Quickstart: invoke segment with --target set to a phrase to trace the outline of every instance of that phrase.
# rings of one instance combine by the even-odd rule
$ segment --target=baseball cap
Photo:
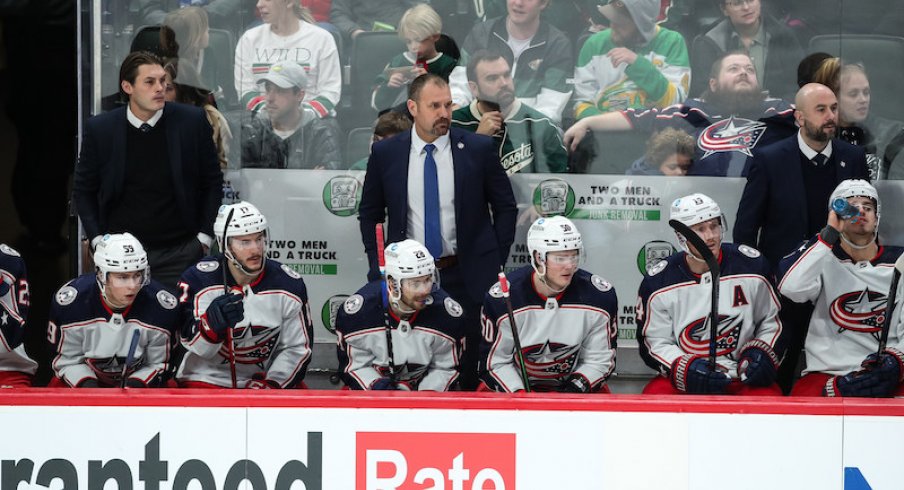
[[[267,74],[258,79],[258,83],[270,82],[281,88],[287,88],[296,87],[304,89],[307,86],[308,80],[305,70],[298,63],[291,61],[283,61],[271,65]]]
[[[649,42],[655,34],[656,20],[659,14],[660,4],[660,0],[610,0],[608,4],[598,6],[598,10],[612,22],[617,23],[633,22],[645,40]]]

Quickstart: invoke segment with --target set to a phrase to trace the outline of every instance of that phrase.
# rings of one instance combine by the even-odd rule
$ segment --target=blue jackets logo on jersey
[[[691,354],[704,355],[709,354],[709,328],[705,317],[694,321],[682,330],[678,340],[679,344],[684,351]],[[718,336],[716,340],[717,355],[721,356],[729,354],[737,348],[743,320],[741,316],[735,315],[719,315]]]
[[[733,116],[708,126],[698,137],[698,145],[704,152],[703,159],[714,153],[736,151],[752,158],[752,149],[758,142],[766,128],[766,123],[739,118]]]
[[[542,346],[538,344],[522,347],[525,360],[526,368],[530,377],[535,379],[557,381],[564,374],[570,374],[575,367],[580,346],[575,346],[546,341]]]
[[[236,362],[246,364],[261,364],[267,360],[276,345],[279,338],[279,329],[260,326],[247,326],[234,328],[235,350],[235,356]],[[221,349],[221,353],[224,357],[224,359],[228,359],[227,347],[224,345]]]
[[[839,327],[839,332],[846,330],[867,333],[878,334],[884,321],[887,301],[886,295],[878,292],[870,291],[868,288],[862,291],[855,291],[841,295],[833,301],[830,307],[830,317]]]

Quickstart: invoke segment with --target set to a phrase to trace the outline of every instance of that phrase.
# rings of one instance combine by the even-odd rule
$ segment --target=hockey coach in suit
[[[164,102],[165,74],[160,58],[148,52],[132,52],[123,61],[120,71],[120,88],[129,98],[128,105],[93,117],[86,121],[79,159],[75,171],[73,191],[78,213],[92,249],[104,234],[130,232],[146,247],[153,277],[173,289],[181,273],[205,255],[213,240],[213,222],[222,199],[222,177],[212,136],[212,130],[202,109],[186,105]]]
[[[408,108],[414,119],[413,129],[375,144],[368,162],[359,215],[362,237],[369,264],[369,280],[379,278],[376,249],[375,226],[388,218],[388,230],[384,242],[391,243],[411,238],[425,244],[436,260],[443,289],[463,306],[466,319],[466,348],[462,362],[462,387],[469,388],[476,386],[476,352],[480,336],[479,311],[486,292],[495,282],[500,268],[506,261],[514,238],[517,209],[511,185],[500,163],[492,138],[450,128],[452,100],[448,83],[437,75],[425,74],[414,80],[409,88]]]

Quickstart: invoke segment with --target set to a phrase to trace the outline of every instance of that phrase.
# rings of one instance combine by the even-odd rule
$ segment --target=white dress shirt
[[[443,245],[443,252],[441,256],[455,255],[457,249],[455,215],[455,204],[454,167],[449,132],[432,142],[436,147],[433,154],[437,169],[439,195],[441,230]],[[426,155],[424,148],[427,143],[418,136],[416,128],[412,126],[408,171],[408,212],[407,237],[425,244],[424,193],[424,163]]]

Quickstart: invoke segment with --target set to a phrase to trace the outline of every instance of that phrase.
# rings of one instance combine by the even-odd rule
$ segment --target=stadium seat
[[[373,134],[373,129],[369,126],[355,128],[348,132],[345,155],[346,156],[347,168],[358,161],[368,156],[370,151],[370,145]]]
[[[230,109],[238,106],[238,99],[235,91],[234,76],[234,65],[235,41],[232,33],[227,30],[209,28],[209,44],[205,51],[205,64],[202,68],[202,75],[205,81],[215,85],[211,90],[216,91],[216,85],[222,89],[221,98],[217,99],[222,108]]]
[[[897,85],[904,70],[904,38],[889,36],[844,34],[840,35],[816,35],[809,41],[809,52],[826,52],[842,58],[847,62],[862,62],[866,68],[872,93],[871,102],[871,113],[893,119],[900,119],[904,106],[904,102],[899,95]]]
[[[357,36],[352,44],[350,59],[348,83],[346,87],[347,92],[343,96],[343,106],[347,109],[341,118],[345,127],[357,127],[370,124],[376,116],[376,112],[370,108],[370,99],[376,78],[392,58],[406,49],[405,45],[396,32],[363,32]]]

